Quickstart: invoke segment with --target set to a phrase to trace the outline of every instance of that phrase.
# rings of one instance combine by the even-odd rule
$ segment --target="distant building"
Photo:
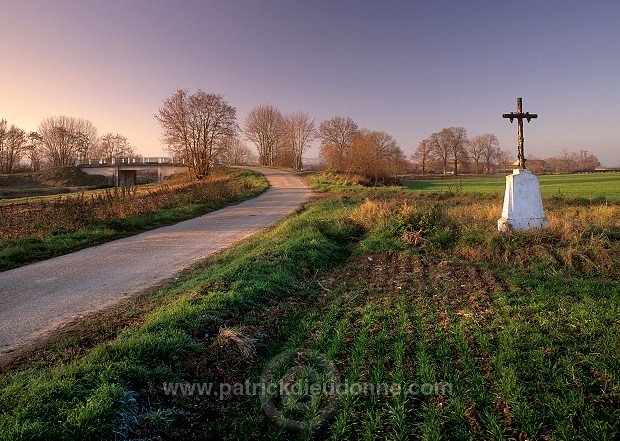
[[[312,165],[316,166],[321,164],[322,161],[321,158],[317,157],[312,157],[308,158],[303,158],[302,160],[303,164]]]
[[[605,167],[599,166],[594,169],[595,172],[620,172],[620,167]]]

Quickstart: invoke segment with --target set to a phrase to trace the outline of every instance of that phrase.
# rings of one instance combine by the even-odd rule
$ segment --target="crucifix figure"
[[[520,96],[517,100],[517,112],[512,112],[508,114],[503,114],[502,117],[510,119],[511,124],[515,118],[518,120],[518,153],[519,169],[526,169],[524,151],[523,121],[525,118],[529,124],[531,119],[539,118],[537,114],[530,114],[529,112],[523,113],[522,108],[522,99]]]

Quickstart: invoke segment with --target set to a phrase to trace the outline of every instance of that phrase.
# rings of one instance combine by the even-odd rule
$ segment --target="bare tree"
[[[4,157],[4,169],[6,173],[13,173],[15,168],[19,163],[26,148],[27,140],[26,132],[22,129],[12,125],[8,132],[7,141],[7,146]]]
[[[426,168],[426,164],[434,159],[434,152],[431,140],[427,138],[421,141],[420,142],[417,149],[411,156],[411,160],[417,162],[421,165],[422,175],[424,175]]]
[[[25,154],[30,164],[30,170],[35,171],[41,169],[43,165],[42,153],[42,149],[43,139],[36,131],[32,131],[27,134],[28,142],[25,149]]]
[[[578,152],[570,151],[566,148],[563,148],[558,156],[547,158],[545,160],[548,164],[552,166],[555,171],[561,173],[568,173],[580,170],[593,170],[600,165],[600,161],[596,156],[591,154],[586,150],[583,149]]]
[[[5,158],[6,156],[6,151],[8,147],[8,133],[9,131],[6,119],[2,119],[0,122],[0,173],[6,173],[4,169]]]
[[[503,165],[503,170],[506,171],[513,167],[512,166],[514,159],[513,154],[514,153],[509,150],[504,149],[497,151],[496,159],[497,159],[499,163]]]
[[[393,137],[385,132],[372,131],[361,129],[351,145],[347,170],[351,172],[363,175],[371,179],[375,182],[383,181],[390,176],[395,176],[402,165],[405,157],[402,151]]]
[[[479,173],[479,164],[481,159],[483,155],[484,147],[484,135],[478,135],[471,138],[468,143],[466,147],[470,158],[474,161],[475,167],[475,172],[477,176]]]
[[[39,124],[39,133],[43,140],[43,154],[53,166],[60,166],[73,165],[76,159],[82,159],[88,156],[89,149],[95,144],[97,137],[97,130],[91,122],[85,119],[63,116],[46,118]]]
[[[446,175],[447,173],[447,165],[450,154],[450,148],[449,144],[444,141],[443,137],[440,136],[440,133],[437,132],[430,135],[428,139],[429,144],[432,151],[437,158],[442,164],[443,174]]]
[[[342,171],[346,169],[350,149],[359,132],[358,125],[349,117],[336,117],[322,122],[319,126],[319,137],[321,141],[320,154],[329,170],[340,170]]]
[[[346,171],[349,172],[373,177],[377,174],[375,168],[377,164],[379,157],[371,131],[366,129],[361,129],[358,133],[349,149],[347,157]]]
[[[284,141],[284,118],[281,112],[276,108],[270,105],[262,105],[251,110],[246,119],[244,129],[244,133],[249,140],[254,143],[257,148],[259,156],[259,160],[262,165],[272,166],[278,164],[278,158],[281,154],[280,150]]]
[[[223,164],[236,165],[244,164],[250,161],[252,156],[252,151],[240,138],[237,133],[227,138],[224,143],[221,155],[221,160]]]
[[[467,144],[467,148],[470,158],[474,161],[476,174],[479,174],[480,170],[479,165],[481,160],[485,160],[487,167],[487,173],[489,172],[491,159],[497,154],[496,152],[499,148],[499,143],[496,136],[492,134],[484,134],[472,137]]]
[[[90,155],[93,158],[106,158],[129,157],[135,155],[135,149],[129,143],[125,136],[118,134],[114,134],[110,132],[105,134],[100,137],[95,147],[91,150]]]
[[[220,94],[209,94],[199,89],[195,94],[189,95],[187,90],[179,89],[169,98],[165,100],[163,105],[155,116],[162,128],[164,141],[173,155],[184,160],[189,172],[197,179],[203,178],[209,174],[226,138],[234,134],[236,129],[236,109],[228,104]]]
[[[458,174],[458,163],[461,158],[466,155],[465,147],[467,143],[467,136],[466,129],[462,127],[451,127],[442,129],[439,133],[439,138],[440,142],[449,153],[453,163],[454,176]]]
[[[307,149],[312,141],[316,138],[317,134],[314,122],[307,112],[296,112],[285,117],[286,148],[290,149],[294,168],[298,170],[302,168],[302,158],[303,154]]]
[[[0,172],[5,173],[13,173],[15,168],[19,163],[27,145],[27,139],[25,131],[13,125],[7,129],[7,123],[5,119],[0,122]]]
[[[44,151],[47,158],[50,163],[55,166],[63,166],[73,164],[79,154],[75,140],[75,135],[68,129],[60,125],[48,125],[44,121],[39,127],[39,132],[43,135],[44,143]]]
[[[373,132],[374,137],[380,160],[383,164],[383,172],[392,176],[397,177],[399,170],[403,168],[405,160],[405,155],[394,138],[383,130],[378,132]]]
[[[559,165],[557,171],[563,173],[568,173],[575,170],[577,166],[579,159],[577,153],[570,151],[566,148],[564,148],[560,151],[559,160]]]
[[[601,165],[600,161],[595,155],[591,154],[586,150],[583,149],[578,152],[578,168],[582,170],[586,170],[590,171]]]
[[[500,148],[499,143],[495,135],[490,135],[492,136],[487,143],[483,144],[484,147],[482,152],[482,156],[484,160],[486,166],[486,170],[487,174],[491,173],[491,162],[495,161],[495,160],[499,161],[499,159],[501,152]]]

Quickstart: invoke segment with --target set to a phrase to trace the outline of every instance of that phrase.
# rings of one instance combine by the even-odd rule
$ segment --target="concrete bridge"
[[[121,186],[128,186],[153,182],[159,182],[175,173],[181,172],[184,162],[171,157],[125,157],[123,158],[115,158],[85,159],[76,161],[76,166],[86,173],[93,175],[101,175],[105,176],[108,185]]]

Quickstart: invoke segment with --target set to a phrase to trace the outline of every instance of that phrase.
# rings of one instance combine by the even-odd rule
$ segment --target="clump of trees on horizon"
[[[410,158],[412,162],[412,170],[424,175],[428,173],[457,174],[461,172],[478,174],[483,173],[492,173],[497,170],[505,171],[515,167],[514,158],[517,152],[501,149],[496,136],[488,133],[467,138],[466,128],[460,127],[450,127],[434,133],[422,140]],[[598,158],[587,151],[571,152],[565,148],[561,151],[559,156],[540,159],[530,155],[525,166],[537,173],[551,172],[564,173],[579,171],[592,171],[601,164]]]
[[[270,105],[258,106],[251,110],[246,119],[243,128],[239,127],[236,116],[236,109],[228,104],[222,95],[212,94],[199,90],[194,95],[183,89],[179,89],[169,98],[165,100],[155,117],[162,127],[164,140],[170,153],[183,160],[194,177],[201,178],[208,175],[216,163],[239,164],[251,161],[252,153],[243,141],[242,136],[254,144],[258,153],[258,160],[261,165],[286,167],[301,169],[303,155],[317,135],[314,121],[307,112],[296,112],[289,114],[284,114],[278,109]]]
[[[435,172],[439,167],[444,175],[449,173],[458,174],[459,169],[469,171],[473,162],[475,173],[479,174],[483,165],[487,173],[491,173],[491,166],[494,161],[500,161],[506,157],[501,150],[496,136],[492,134],[477,135],[469,139],[465,127],[450,127],[434,133],[419,143],[418,147],[411,156],[411,160],[418,165],[422,174],[426,174],[429,169]]]
[[[360,129],[356,123],[349,117],[342,117],[338,116],[322,122],[319,127],[319,138],[321,142],[320,155],[327,170],[332,171],[352,173],[364,176],[376,183],[380,181],[385,182],[391,180],[399,173],[406,169],[406,160],[403,152],[393,137],[384,131],[373,131],[366,129]]]
[[[237,125],[236,109],[228,104],[222,95],[208,94],[199,89],[194,95],[183,89],[179,89],[169,98],[165,100],[155,117],[162,127],[164,141],[173,155],[184,160],[191,174],[197,178],[206,177],[217,163],[236,164],[248,160],[251,156],[242,140],[242,136],[253,143],[258,154],[258,161],[261,165],[288,167],[301,170],[303,155],[314,140],[321,139],[321,156],[329,170],[348,172],[362,175],[375,182],[386,179],[405,169],[405,156],[393,137],[385,132],[360,129],[350,118],[336,117],[321,123],[317,129],[315,122],[307,112],[299,111],[287,114],[268,104],[258,106],[249,111],[242,128]]]
[[[61,166],[74,165],[76,160],[82,160],[88,158],[104,158],[128,156],[135,156],[135,151],[126,138],[122,134],[106,133],[98,137],[96,128],[88,119],[65,116],[46,117],[39,125],[38,131],[28,132],[14,125],[9,125],[5,119],[0,120],[0,173],[10,173],[27,170],[33,171],[38,170],[46,166]]]
[[[529,167],[529,162],[542,161],[542,166],[547,169],[539,171],[553,171],[559,173],[569,173],[579,171],[591,171],[600,166],[601,164],[598,158],[587,150],[582,149],[577,152],[568,150],[567,148],[563,148],[558,156],[547,158],[543,160],[539,160],[533,156],[525,165]],[[532,168],[537,166],[533,164]]]
[[[258,157],[260,165],[289,167],[296,169],[302,169],[302,158],[304,153],[317,136],[317,132],[314,121],[307,112],[300,111],[289,114],[284,114],[278,109],[268,104],[253,108],[247,116],[243,130],[246,137],[255,145],[258,152]]]

